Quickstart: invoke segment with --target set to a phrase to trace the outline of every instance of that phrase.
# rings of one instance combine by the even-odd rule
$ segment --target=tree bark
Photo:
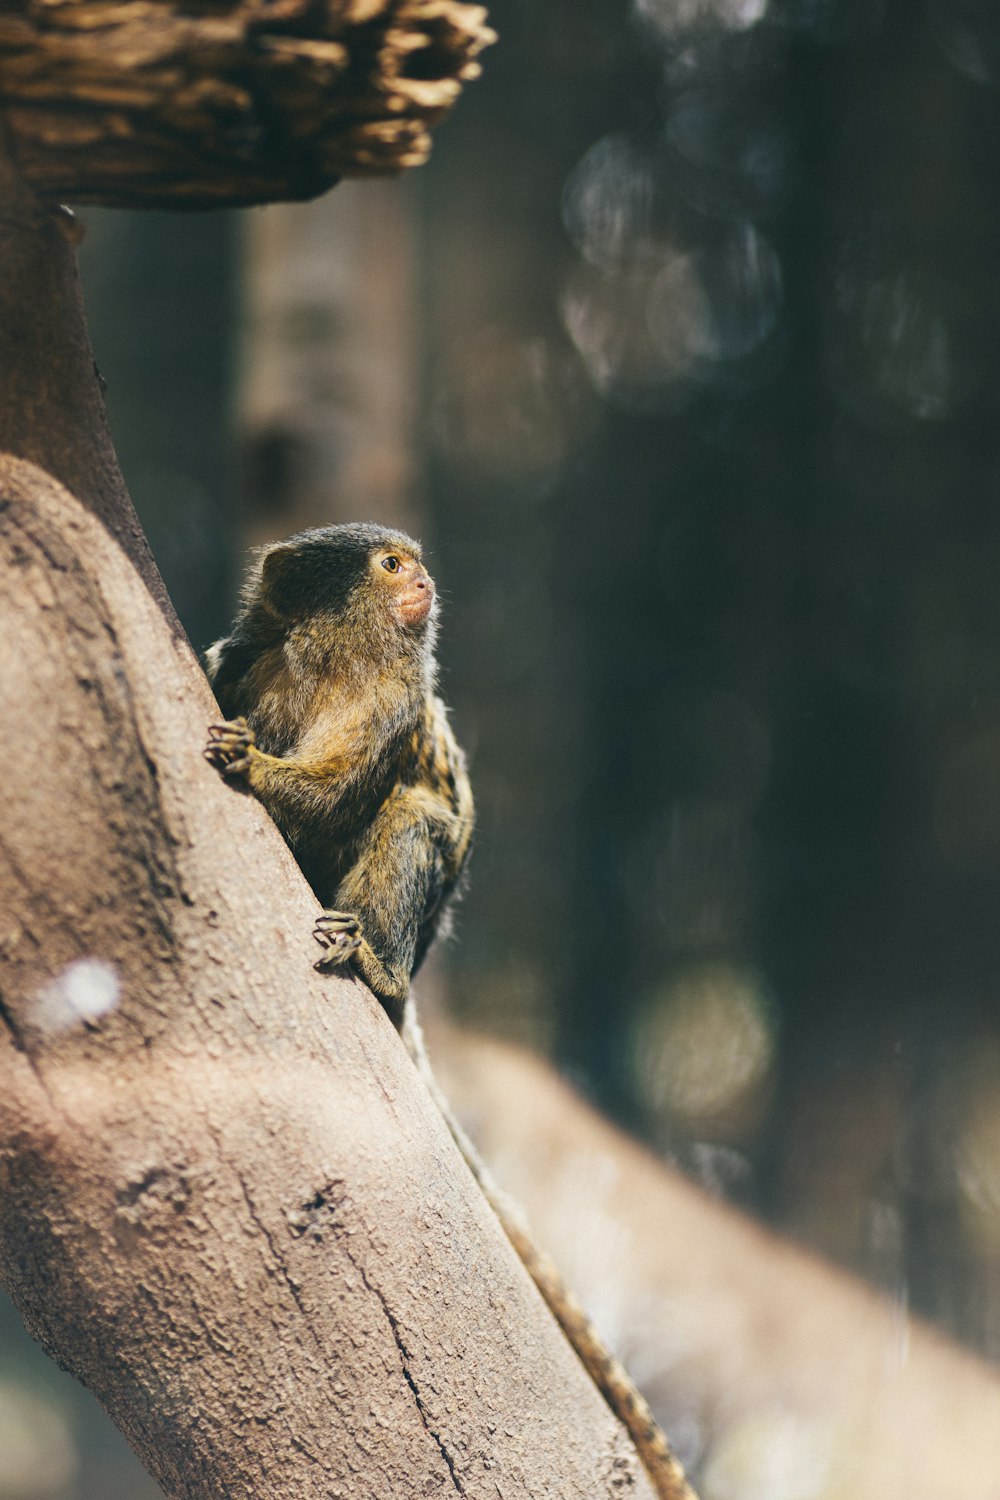
[[[477,54],[494,40],[482,7],[457,0],[139,0],[16,0],[0,18],[0,87],[18,168],[37,193],[50,199],[123,206],[206,207],[314,197],[343,176],[393,173],[424,162],[430,150],[430,131],[452,108],[465,82],[479,75]]]
[[[315,974],[309,934],[316,903],[260,805],[225,786],[200,756],[206,725],[217,712],[203,676],[161,592],[114,460],[81,314],[72,247],[55,220],[8,180],[0,213],[0,617],[6,659],[0,689],[6,734],[1,851],[3,990],[0,1008],[0,1275],[36,1338],[95,1393],[169,1495],[199,1497],[422,1496],[441,1492],[477,1497],[650,1495],[630,1447],[583,1374],[480,1198],[383,1012],[359,984]]]

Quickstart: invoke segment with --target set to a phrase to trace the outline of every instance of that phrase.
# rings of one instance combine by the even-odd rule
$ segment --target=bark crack
[[[253,1224],[266,1243],[278,1272],[288,1289],[306,1327],[317,1346],[322,1349],[322,1342],[317,1333],[301,1299],[298,1286],[289,1270],[269,1228],[257,1211],[245,1179],[234,1163],[228,1159],[223,1147],[221,1136],[211,1120],[206,1115],[206,1128],[213,1137],[219,1157],[233,1173]]]
[[[298,1285],[290,1272],[269,1228],[257,1211],[244,1178],[231,1161],[228,1166],[234,1173],[251,1219],[267,1245],[277,1270],[287,1287],[306,1327],[317,1346],[322,1349],[322,1343],[317,1334],[306,1308],[301,1299]],[[217,1133],[213,1130],[221,1156],[225,1160]]]
[[[411,1367],[411,1356],[401,1332],[398,1321],[382,1291],[372,1282],[364,1267],[354,1256],[345,1242],[343,1247],[348,1259],[359,1275],[366,1290],[376,1297],[392,1333],[399,1357],[404,1379],[413,1396],[415,1405],[423,1427],[435,1444],[448,1471],[455,1493],[464,1497],[466,1491],[456,1469],[455,1463],[443,1439],[431,1422]],[[255,1226],[261,1234],[287,1287],[307,1327],[313,1332],[311,1321],[300,1298],[298,1287],[290,1273],[270,1231],[257,1212],[243,1176],[237,1171],[236,1176],[248,1211]]]
[[[0,993],[0,1021],[7,1029],[10,1034],[13,1043],[16,1050],[24,1054],[32,1061],[28,1048],[15,1018]]]
[[[455,1493],[464,1497],[466,1491],[457,1471],[455,1463],[443,1439],[431,1422],[417,1382],[411,1368],[411,1356],[401,1332],[399,1324],[384,1294],[370,1279],[364,1267],[354,1256],[345,1244],[344,1249],[352,1265],[358,1273],[366,1290],[376,1297],[392,1333],[400,1359],[402,1374],[413,1396],[415,1405],[423,1427],[435,1444],[448,1470]]]

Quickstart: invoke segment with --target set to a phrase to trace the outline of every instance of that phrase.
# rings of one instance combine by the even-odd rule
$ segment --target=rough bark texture
[[[434,1031],[430,1042],[450,1065],[437,1071],[498,1176],[525,1204],[541,1241],[552,1251],[642,1382],[658,1416],[679,1440],[705,1495],[756,1496],[794,1493],[868,1500],[994,1500],[1000,1491],[1000,1373],[958,1347],[890,1300],[708,1197],[596,1115],[538,1060],[519,1050],[458,1033]]]
[[[3,995],[0,1011],[0,1274],[32,1331],[104,1404],[169,1495],[206,1497],[417,1496],[649,1496],[633,1454],[551,1322],[474,1187],[382,1011],[360,986],[312,971],[312,897],[262,808],[224,785],[199,753],[214,703],[184,638],[140,575],[150,569],[103,427],[68,242],[10,190],[0,220],[0,543],[1,692],[5,742],[1,863]]]
[[[478,75],[477,55],[492,39],[482,7],[455,0],[116,0],[15,0],[0,18],[0,91],[20,172],[38,193],[52,199],[130,206],[203,207],[313,197],[342,176],[392,172],[421,163],[430,150],[429,130],[448,113],[466,81]]]

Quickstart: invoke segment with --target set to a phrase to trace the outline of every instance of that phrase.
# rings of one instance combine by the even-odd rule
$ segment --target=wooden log
[[[205,208],[315,197],[342,177],[392,173],[424,162],[430,150],[430,130],[449,112],[465,82],[479,75],[478,53],[493,39],[482,7],[457,0],[14,0],[0,20],[0,99],[13,157],[24,180],[44,199],[132,207]]]

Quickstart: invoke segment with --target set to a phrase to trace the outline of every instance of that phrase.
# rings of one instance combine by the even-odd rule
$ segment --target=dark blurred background
[[[989,1357],[1000,1356],[1000,407],[1000,11],[981,0],[495,0],[490,12],[501,38],[420,172],[403,183],[344,185],[318,206],[205,217],[89,213],[83,265],[93,338],[124,470],[172,596],[197,649],[225,630],[246,546],[304,525],[364,516],[406,525],[424,536],[444,595],[443,688],[472,757],[480,820],[472,883],[439,975],[460,1019],[543,1048],[584,1092],[702,1183],[879,1286]],[[0,1384],[0,1497],[154,1495],[91,1438],[75,1394],[36,1373],[8,1312]],[[20,1400],[40,1401],[66,1452],[62,1471],[2,1469]]]

